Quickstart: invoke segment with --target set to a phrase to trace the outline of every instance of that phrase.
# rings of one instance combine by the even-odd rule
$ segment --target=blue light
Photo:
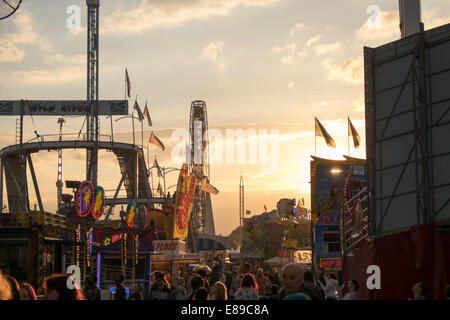
[[[116,291],[116,286],[112,286],[114,287],[110,287],[108,290],[113,293],[117,292]],[[125,285],[125,289],[127,297],[129,297],[130,291],[129,287],[126,287]]]

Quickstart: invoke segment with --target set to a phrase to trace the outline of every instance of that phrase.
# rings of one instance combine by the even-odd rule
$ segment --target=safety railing
[[[360,242],[366,238],[368,234],[368,208],[363,205],[368,201],[367,187],[361,190],[345,203],[341,211],[340,220],[341,226],[340,230],[341,234],[342,254],[346,254],[356,248]],[[355,203],[359,200],[359,204],[354,209]]]
[[[52,134],[38,135],[35,137],[25,142],[25,143],[42,142],[46,142],[69,141],[88,141],[86,133],[65,133],[63,134]],[[110,135],[99,134],[98,137],[98,141],[105,142],[112,142],[112,136]]]

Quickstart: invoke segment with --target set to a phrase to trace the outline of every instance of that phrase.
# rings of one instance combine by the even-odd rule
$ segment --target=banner
[[[84,115],[89,114],[91,105],[89,101],[85,100],[10,100],[0,100],[0,115],[21,115],[22,103],[23,103],[23,115],[44,116],[49,116]],[[128,100],[99,100],[97,110],[99,115],[128,115]],[[91,104],[93,108],[97,106],[97,101]]]
[[[177,193],[177,199],[175,223],[173,237],[175,239],[185,240],[188,235],[188,224],[193,205],[194,194],[197,186],[197,178],[193,172],[188,178],[187,164],[182,166],[182,170],[180,173],[179,183]]]
[[[156,228],[159,232],[159,230],[164,231],[164,239],[170,239],[171,237],[171,231],[173,227],[173,213],[168,214],[163,212],[163,210],[159,209],[149,209],[147,212],[148,215],[150,220],[149,222],[149,226]]]

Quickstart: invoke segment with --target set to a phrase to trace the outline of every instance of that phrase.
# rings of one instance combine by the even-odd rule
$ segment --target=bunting
[[[156,167],[158,171],[158,177],[162,177],[163,176],[161,170],[161,169],[156,159],[156,156],[153,163],[153,167]]]
[[[152,127],[152,123],[149,112],[147,106],[147,100],[145,106],[143,114],[143,116],[148,119],[148,124],[151,128]]]
[[[149,143],[151,143],[159,147],[164,151],[165,150],[165,146],[163,144],[156,136],[153,132],[152,132],[151,136],[149,140]]]
[[[203,178],[200,188],[200,190],[217,195],[219,192],[219,190],[210,184],[208,182],[206,178],[204,180]]]
[[[145,118],[144,117],[140,108],[137,101],[137,97],[136,96],[135,105],[134,103],[134,108],[137,112],[138,113],[139,121],[141,121]]]

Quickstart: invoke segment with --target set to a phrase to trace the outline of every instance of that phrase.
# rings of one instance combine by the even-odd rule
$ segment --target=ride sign
[[[78,216],[84,218],[90,213],[94,203],[94,188],[91,182],[87,181],[83,181],[79,186],[76,193],[75,198],[75,209]]]
[[[103,188],[99,186],[98,185],[95,189],[95,193],[94,202],[92,210],[92,217],[97,220],[103,213],[104,206],[105,200],[105,193]]]
[[[136,215],[137,210],[136,209],[136,205],[134,201],[131,201],[128,205],[126,213],[126,221],[127,225],[130,229],[133,228],[136,222],[137,214]]]
[[[175,229],[174,238],[178,238],[183,241],[187,236],[188,230],[188,223],[191,211],[192,211],[194,194],[197,184],[197,178],[194,172],[188,178],[184,188],[181,191],[180,198],[180,202],[178,208]]]

